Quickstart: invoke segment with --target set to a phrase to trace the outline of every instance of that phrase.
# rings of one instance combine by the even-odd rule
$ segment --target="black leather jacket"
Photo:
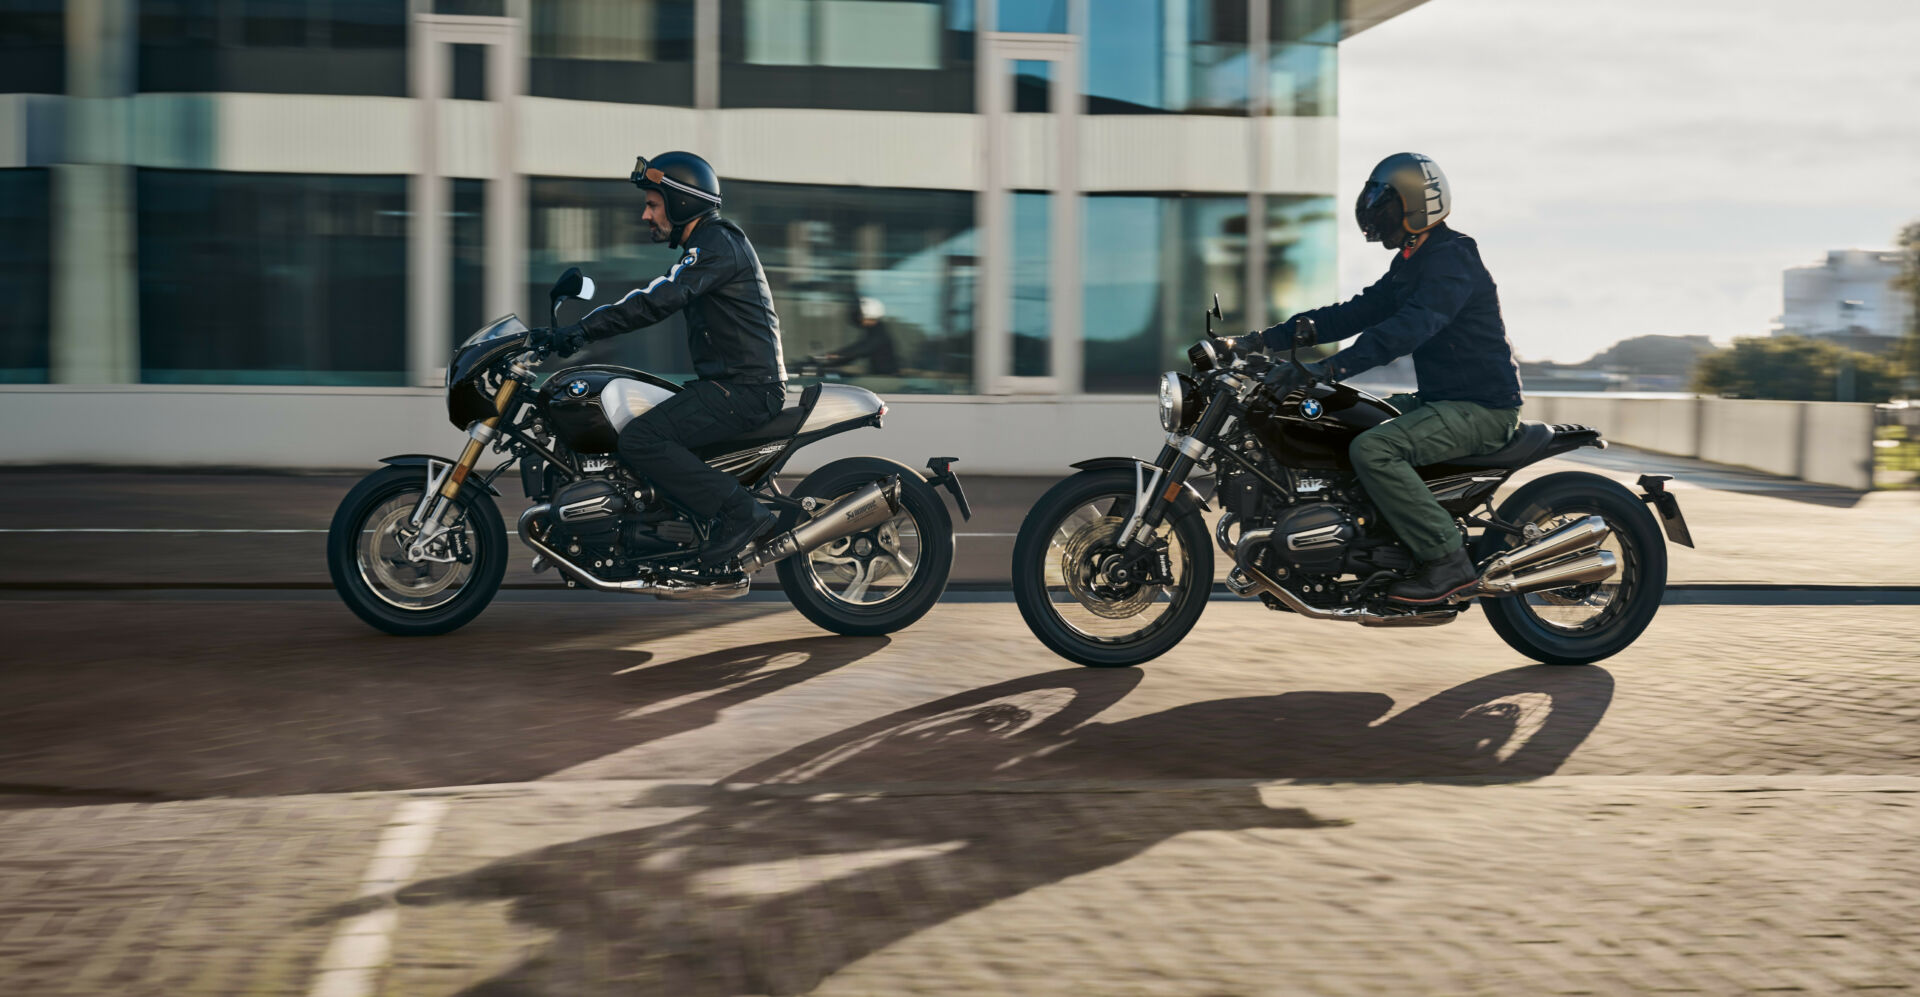
[[[786,380],[778,321],[765,273],[750,242],[738,226],[716,215],[700,221],[686,240],[682,257],[666,274],[612,303],[592,310],[580,322],[589,340],[598,340],[656,323],[685,308],[690,350],[698,377],[754,383],[772,383]]]

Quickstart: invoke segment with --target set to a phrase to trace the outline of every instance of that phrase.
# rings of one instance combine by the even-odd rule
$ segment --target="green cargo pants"
[[[1508,443],[1519,423],[1520,409],[1493,409],[1468,401],[1423,402],[1414,394],[1396,394],[1386,400],[1404,414],[1361,433],[1350,446],[1351,461],[1367,492],[1410,552],[1423,561],[1436,560],[1463,546],[1463,536],[1450,514],[1443,510],[1414,468],[1462,457],[1491,453]]]

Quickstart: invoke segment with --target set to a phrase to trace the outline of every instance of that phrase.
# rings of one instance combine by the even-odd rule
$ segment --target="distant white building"
[[[1785,269],[1783,276],[1783,312],[1778,320],[1774,335],[1799,335],[1833,339],[1852,348],[1880,352],[1889,351],[1912,322],[1913,304],[1910,296],[1892,285],[1901,270],[1900,254],[1892,250],[1830,250],[1824,263]]]

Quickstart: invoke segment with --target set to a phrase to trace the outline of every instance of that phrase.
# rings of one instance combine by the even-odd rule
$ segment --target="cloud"
[[[1515,348],[1528,358],[1583,359],[1622,336],[1644,332],[1703,333],[1720,340],[1764,333],[1780,308],[1780,270],[1820,259],[1829,248],[1888,246],[1899,226],[1920,216],[1920,117],[1912,102],[1920,87],[1920,4],[1909,0],[1688,0],[1594,0],[1575,4],[1517,0],[1433,0],[1341,46],[1341,204],[1350,206],[1369,167],[1386,154],[1408,148],[1436,157],[1456,191],[1456,224],[1477,238],[1497,280]],[[1340,286],[1349,294],[1379,276],[1388,257],[1342,224]]]

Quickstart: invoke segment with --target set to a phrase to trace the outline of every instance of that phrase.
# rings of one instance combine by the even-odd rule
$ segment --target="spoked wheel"
[[[334,586],[351,610],[370,625],[389,633],[406,636],[441,634],[459,628],[485,608],[500,586],[507,559],[505,528],[496,507],[479,485],[468,485],[455,502],[461,513],[453,528],[429,540],[422,557],[412,557],[410,549],[419,538],[409,521],[426,488],[420,468],[390,467],[364,478],[340,504],[329,531],[328,562]]]
[[[1609,657],[1629,646],[1650,623],[1664,597],[1667,569],[1665,542],[1657,522],[1639,498],[1611,479],[1581,472],[1550,475],[1522,487],[1501,506],[1498,515],[1505,522],[1534,527],[1542,534],[1588,516],[1601,516],[1611,531],[1600,550],[1612,553],[1617,566],[1614,574],[1603,581],[1500,598],[1483,598],[1490,624],[1510,646],[1536,660],[1551,664],[1586,664]],[[1509,548],[1524,541],[1510,540]]]
[[[811,474],[795,490],[794,497],[811,497],[830,503],[890,474],[900,476],[900,513],[885,523],[780,562],[777,569],[783,589],[797,609],[822,628],[841,634],[863,636],[889,634],[912,624],[930,610],[944,591],[951,572],[955,544],[951,520],[939,496],[914,470],[881,458],[863,457],[837,461]]]
[[[1014,550],[1013,579],[1017,603],[1032,632],[1049,648],[1072,661],[1094,667],[1122,667],[1140,664],[1169,651],[1192,629],[1204,608],[1212,586],[1212,550],[1198,506],[1183,493],[1150,542],[1161,549],[1145,576],[1121,563],[1118,537],[1133,509],[1135,481],[1131,472],[1120,470],[1085,471],[1060,483],[1043,496],[1023,522]]]

